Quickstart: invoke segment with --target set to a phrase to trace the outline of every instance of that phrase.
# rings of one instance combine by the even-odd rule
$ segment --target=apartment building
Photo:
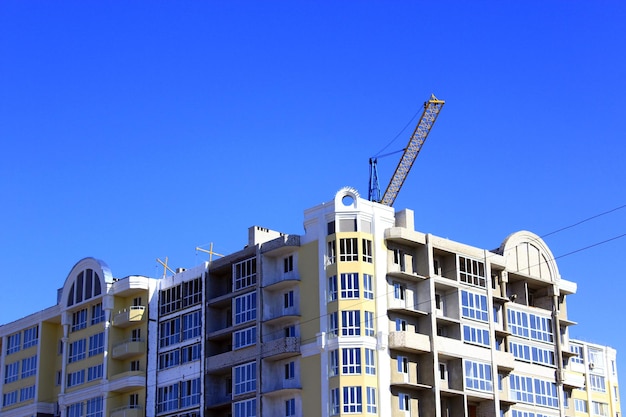
[[[56,305],[0,327],[0,380],[2,384],[2,398],[0,413],[3,417],[50,416],[62,415],[69,417],[90,416],[143,417],[146,398],[147,334],[147,302],[152,298],[156,281],[147,277],[132,276],[115,280],[105,262],[92,258],[84,258],[72,268],[62,288],[58,290]]]
[[[575,324],[567,315],[567,298],[576,293],[576,283],[562,279],[551,251],[539,236],[525,231],[513,233],[495,250],[486,250],[416,231],[413,210],[398,210],[360,198],[357,191],[346,186],[332,200],[304,211],[304,234],[291,235],[251,226],[244,249],[161,279],[138,277],[114,279],[105,264],[90,257],[79,262],[71,271],[53,307],[0,327],[2,416],[58,415],[63,417],[332,416],[343,415],[509,417],[620,416],[615,350],[569,338],[569,328]]]

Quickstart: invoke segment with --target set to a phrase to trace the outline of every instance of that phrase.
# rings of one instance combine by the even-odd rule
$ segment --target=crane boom
[[[388,185],[384,193],[380,203],[388,206],[392,206],[409,172],[441,110],[446,101],[438,100],[432,93],[430,99],[424,103],[424,110],[404,152]]]

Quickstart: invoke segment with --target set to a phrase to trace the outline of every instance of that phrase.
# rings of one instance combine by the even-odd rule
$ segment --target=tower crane
[[[377,162],[377,157],[370,158],[370,175],[369,200],[381,203],[388,206],[392,206],[427,137],[439,114],[445,102],[436,98],[432,93],[430,99],[424,103],[424,110],[419,120],[406,148],[403,149],[403,154],[387,187],[381,199],[380,196],[380,189],[378,181]],[[398,151],[380,156],[386,156],[401,152],[402,151]]]

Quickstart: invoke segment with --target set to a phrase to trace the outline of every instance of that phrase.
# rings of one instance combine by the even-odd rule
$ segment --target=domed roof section
[[[555,283],[560,280],[560,275],[552,253],[544,241],[537,235],[528,231],[519,231],[508,236],[503,242],[497,252],[504,256],[506,261],[506,266],[509,271],[515,272],[548,282]]]
[[[87,257],[76,263],[68,275],[64,284],[60,301],[62,308],[68,308],[77,305],[106,293],[107,287],[107,283],[113,283],[113,278],[108,266],[105,262],[91,257]]]

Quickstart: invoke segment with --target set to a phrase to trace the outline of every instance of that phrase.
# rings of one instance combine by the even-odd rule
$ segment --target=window
[[[201,332],[201,312],[202,311],[199,310],[183,315],[183,336],[182,340],[188,340],[200,336]]]
[[[284,309],[286,309],[290,308],[294,306],[294,291],[292,290],[283,294],[284,296]]]
[[[460,271],[459,275],[460,281],[468,284],[484,288],[486,288],[486,283],[484,263],[479,261],[459,256],[459,265]]]
[[[512,342],[509,342],[509,348],[510,352],[514,355],[514,357],[522,360],[530,362],[531,361],[530,348],[528,345],[521,344]]]
[[[330,264],[334,264],[336,261],[336,255],[335,242],[334,240],[327,242],[327,263]]]
[[[405,300],[406,296],[406,287],[402,284],[395,282],[394,283],[394,298],[398,300]]]
[[[575,411],[578,412],[587,413],[588,411],[587,405],[587,401],[580,399],[574,399],[574,403]]]
[[[130,362],[130,370],[133,372],[140,371],[140,361],[138,360],[134,360]]]
[[[360,310],[345,310],[340,313],[342,313],[342,336],[360,336]]]
[[[328,278],[328,302],[331,302],[337,300],[337,293],[338,295],[337,286],[337,278],[336,276],[332,276]]]
[[[376,397],[376,388],[372,387],[366,387],[366,409],[367,413],[377,414]]]
[[[67,376],[67,386],[68,388],[74,386],[82,384],[85,382],[85,370],[83,369],[76,372],[70,373]]]
[[[139,328],[137,329],[132,329],[131,334],[131,341],[135,342],[137,341],[141,341],[141,329]]]
[[[363,262],[373,263],[373,260],[372,245],[372,241],[367,239],[362,239],[362,244]]]
[[[368,274],[364,274],[363,277],[364,299],[374,299],[373,278],[373,276]]]
[[[399,270],[404,272],[406,268],[405,267],[405,252],[399,249],[393,249],[393,262],[394,264],[399,266]]]
[[[399,409],[402,411],[410,411],[410,396],[407,394],[403,393],[399,393],[398,395],[399,403]]]
[[[461,291],[462,311],[462,317],[484,322],[488,322],[488,311],[487,298],[485,295],[468,292],[469,291]]]
[[[340,246],[340,261],[358,261],[357,244],[357,238],[343,238],[339,240]]]
[[[359,281],[357,273],[341,273],[341,299],[352,299],[359,298]]]
[[[93,380],[100,379],[103,377],[103,364],[98,365],[87,368],[87,380],[88,382]]]
[[[200,394],[201,390],[200,385],[200,378],[196,378],[196,379],[184,381],[181,382],[181,408],[189,407],[194,406],[200,404]]]
[[[192,280],[182,283],[182,294],[183,308],[185,308],[200,303],[202,299],[202,279],[199,277]]]
[[[362,388],[359,386],[350,386],[346,387],[343,387],[343,413],[362,413]]]
[[[21,378],[26,378],[33,375],[36,375],[37,369],[37,357],[36,355],[31,357],[23,359],[22,362],[22,366],[21,364],[22,369]]]
[[[521,402],[529,403],[533,404],[533,399],[532,378],[512,374],[510,377],[510,396],[514,399]]]
[[[295,362],[292,361],[287,363],[284,366],[284,376],[286,380],[293,379],[295,378]]]
[[[86,328],[87,320],[87,309],[83,309],[78,311],[77,311],[72,314],[72,322],[71,331],[73,332]]]
[[[160,315],[166,315],[176,311],[180,309],[182,304],[182,298],[181,294],[182,286],[179,285],[160,291],[159,303],[160,309]]]
[[[375,336],[374,317],[374,313],[369,311],[365,311],[364,313],[365,323],[365,336]]]
[[[603,352],[604,351],[591,348],[589,348],[588,351],[588,362],[590,363],[590,367],[592,363],[593,368],[596,371],[603,369],[604,369],[604,365]]]
[[[329,335],[332,335],[337,336],[338,334],[338,314],[337,312],[333,312],[328,314],[329,322],[329,326],[328,331]]]
[[[233,291],[235,291],[252,286],[256,284],[256,258],[253,258],[237,263],[233,265]]]
[[[398,373],[404,374],[408,375],[409,371],[409,362],[407,357],[399,355],[398,357],[397,355],[397,369]]]
[[[86,339],[81,339],[74,342],[70,343],[69,348],[68,363],[77,362],[75,361],[81,360],[85,358],[86,344]]]
[[[490,345],[489,330],[466,325],[463,325],[463,340],[468,343],[475,344],[487,347],[491,346]]]
[[[507,312],[508,323],[509,331],[514,335],[529,338],[528,317],[527,313],[510,309],[508,309]]]
[[[248,400],[240,401],[233,404],[234,413],[234,417],[256,417],[256,399],[250,399]]]
[[[447,365],[445,362],[441,362],[440,364],[439,362],[439,378],[442,380],[447,380]]]
[[[256,344],[256,327],[250,327],[245,329],[237,331],[233,333],[233,348],[238,349]]]
[[[342,348],[342,374],[361,374],[361,348]]]
[[[234,394],[237,395],[256,390],[256,362],[251,362],[233,368],[234,380],[234,386],[235,390]]]
[[[331,350],[329,353],[329,376],[335,376],[339,374],[339,362],[338,351],[336,348],[335,350]]]
[[[97,397],[87,400],[86,405],[86,417],[103,417],[103,397]]]
[[[284,328],[284,336],[287,337],[296,337],[296,329],[295,325],[291,325]]]
[[[34,398],[35,394],[35,385],[33,385],[23,388],[20,389],[20,401],[26,401]]]
[[[180,361],[180,351],[177,349],[175,350],[159,354],[158,362],[158,366],[160,370],[179,365]]]
[[[90,325],[94,325],[103,321],[104,321],[104,311],[102,307],[102,303],[94,304],[91,308],[91,320]]]
[[[335,415],[339,414],[340,406],[339,392],[339,388],[332,388],[330,392],[331,401],[330,408],[330,415]]]
[[[16,361],[16,362],[9,364],[5,366],[5,377],[4,381],[6,383],[4,384],[16,381],[19,379],[19,361]]]
[[[396,331],[406,331],[407,329],[407,324],[406,320],[398,318],[396,318],[395,321],[395,327]]]
[[[591,408],[592,414],[597,416],[608,417],[608,404],[594,401],[592,401],[592,405]]]
[[[26,349],[33,346],[37,345],[38,341],[38,326],[35,326],[25,330],[24,331],[23,349]]]
[[[11,392],[3,394],[3,406],[8,406],[16,403],[17,401],[17,397],[18,391],[16,390]]]
[[[606,387],[605,380],[604,376],[592,374],[589,375],[590,386],[591,390],[598,392],[606,392]]]
[[[68,406],[66,410],[66,416],[69,417],[83,417],[83,403],[81,402],[79,403],[75,403]]]
[[[539,316],[533,314],[529,314],[530,324],[530,335],[531,339],[550,343],[553,342],[552,322],[552,318]]]
[[[365,348],[364,353],[365,351],[365,372],[366,374],[375,375],[376,373],[375,352],[373,349]]]
[[[180,317],[160,323],[159,330],[159,345],[161,348],[169,346],[180,342]]]
[[[130,409],[134,409],[139,408],[139,395],[135,393],[136,394],[130,394],[129,397],[129,403],[128,401],[129,407]]]
[[[285,417],[294,417],[296,416],[295,403],[295,398],[292,398],[285,401]]]
[[[283,259],[284,263],[284,273],[287,273],[293,271],[293,255],[288,255],[290,256],[286,257]]]
[[[186,346],[181,348],[181,363],[186,363],[196,361],[200,359],[201,355],[201,347],[200,342],[192,345]]]
[[[531,352],[532,350],[532,362],[546,365],[555,366],[555,355],[553,350],[536,347],[532,347]]]
[[[7,341],[7,346],[6,355],[11,354],[19,351],[21,346],[20,339],[21,341],[21,333],[17,333],[12,335],[8,336]]]
[[[178,403],[179,384],[175,382],[175,384],[167,386],[159,387],[157,391],[157,413],[160,413],[175,410],[179,408]]]
[[[257,304],[256,303],[256,292],[252,292],[240,296],[235,298],[234,302],[235,304],[235,324],[245,323],[256,319]]]
[[[535,403],[541,405],[549,407],[558,408],[559,404],[556,385],[555,383],[538,379],[534,379]]]
[[[493,388],[492,379],[491,365],[488,364],[475,362],[467,360],[465,362],[465,380],[466,388],[469,389],[481,391],[491,392]]]
[[[89,337],[89,350],[88,355],[90,357],[103,352],[104,350],[104,331],[96,334]]]

